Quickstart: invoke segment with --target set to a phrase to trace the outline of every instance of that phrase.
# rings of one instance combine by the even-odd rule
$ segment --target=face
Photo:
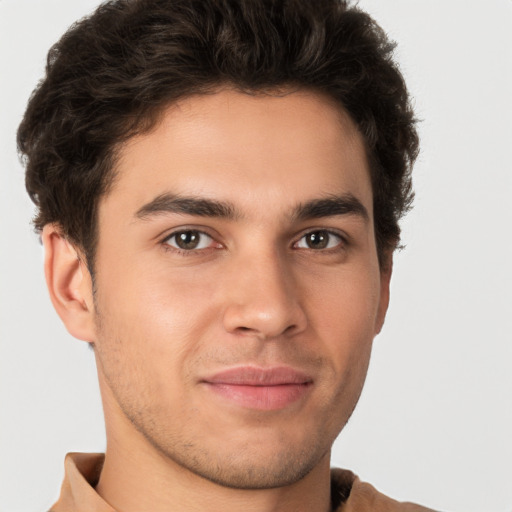
[[[355,407],[365,378],[373,338],[380,329],[387,305],[388,276],[379,270],[374,234],[371,187],[363,143],[351,120],[328,100],[314,93],[298,92],[277,96],[242,94],[229,89],[211,95],[195,96],[171,106],[153,132],[132,139],[121,149],[115,184],[99,206],[99,245],[96,253],[95,348],[103,394],[111,397],[106,408],[107,424],[121,421],[143,435],[148,444],[167,460],[222,485],[243,488],[264,488],[292,484],[328,458],[330,447]]]

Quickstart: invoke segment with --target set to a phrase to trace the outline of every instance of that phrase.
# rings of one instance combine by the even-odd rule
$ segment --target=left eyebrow
[[[367,210],[360,200],[351,194],[335,195],[324,198],[312,200],[298,206],[293,213],[293,218],[300,221],[328,217],[346,215],[351,215],[358,216],[367,223],[369,219],[369,215]]]

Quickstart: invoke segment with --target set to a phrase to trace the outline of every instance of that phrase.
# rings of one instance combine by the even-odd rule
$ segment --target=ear
[[[42,239],[45,251],[45,261],[44,265],[46,281],[52,303],[54,307],[70,334],[76,338],[89,342],[95,342],[94,306],[92,288],[92,279],[83,258],[80,254],[64,236],[58,225],[54,224],[48,224],[43,228]]]
[[[383,256],[380,272],[380,297],[376,320],[375,334],[379,334],[382,329],[385,319],[389,304],[390,296],[390,283],[393,265],[393,253],[391,252]]]

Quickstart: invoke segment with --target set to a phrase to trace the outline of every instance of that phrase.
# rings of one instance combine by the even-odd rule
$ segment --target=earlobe
[[[70,334],[79,339],[89,342],[95,342],[94,305],[92,291],[92,279],[85,263],[73,245],[65,238],[57,225],[49,224],[43,228],[42,239],[45,251],[45,275],[50,297],[54,307]]]
[[[377,314],[375,334],[379,334],[383,327],[389,303],[390,295],[390,283],[393,265],[393,259],[392,254],[386,257],[380,271],[380,293],[379,306]]]

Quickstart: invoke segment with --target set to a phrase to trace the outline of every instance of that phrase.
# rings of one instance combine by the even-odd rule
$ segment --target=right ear
[[[65,237],[57,224],[46,224],[43,229],[41,236],[45,251],[45,261],[44,265],[46,281],[52,303],[54,307],[70,334],[76,338],[89,342],[95,342],[95,319],[92,283],[92,279],[83,257]]]

